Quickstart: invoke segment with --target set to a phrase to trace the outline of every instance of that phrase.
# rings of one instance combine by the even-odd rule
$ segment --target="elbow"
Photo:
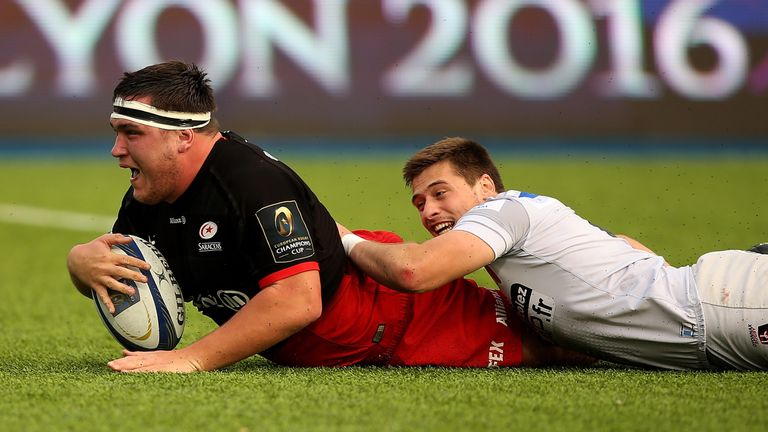
[[[398,283],[396,288],[401,291],[408,292],[418,293],[424,291],[421,286],[421,282],[417,274],[414,270],[409,268],[405,268],[398,272],[399,276],[397,279],[399,283]]]
[[[304,304],[289,310],[284,311],[282,325],[292,334],[296,333],[309,326],[320,318],[322,311],[322,305],[318,306]]]
[[[307,325],[308,325],[316,321],[321,317],[323,308],[322,307],[322,302],[314,302],[313,304],[308,306],[305,311],[304,315],[304,319]]]
[[[398,270],[397,284],[394,288],[400,291],[414,293],[422,293],[436,288],[428,276],[426,271],[420,268],[416,265],[407,265]]]
[[[318,320],[321,316],[323,311],[322,302],[320,299],[312,299],[312,300],[305,302],[298,307],[294,314],[296,327],[299,328],[303,328]]]

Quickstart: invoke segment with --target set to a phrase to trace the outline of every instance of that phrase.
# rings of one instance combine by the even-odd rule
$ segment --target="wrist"
[[[367,241],[361,237],[353,233],[350,233],[343,236],[341,240],[346,255],[349,257],[354,247],[356,247],[360,243]]]

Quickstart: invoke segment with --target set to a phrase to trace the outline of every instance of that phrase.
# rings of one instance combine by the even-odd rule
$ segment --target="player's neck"
[[[177,193],[169,202],[173,203],[189,188],[205,162],[217,141],[223,137],[218,131],[215,135],[211,136],[198,134],[193,144],[180,161],[180,175],[178,181]]]

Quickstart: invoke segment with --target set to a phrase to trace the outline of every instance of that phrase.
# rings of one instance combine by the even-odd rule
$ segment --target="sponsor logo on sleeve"
[[[296,202],[292,200],[277,203],[264,207],[256,212],[256,216],[274,259],[275,263],[285,263],[307,258],[314,255],[314,247],[306,225]]]

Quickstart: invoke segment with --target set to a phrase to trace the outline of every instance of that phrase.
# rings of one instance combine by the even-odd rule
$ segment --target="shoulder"
[[[532,198],[538,198],[538,195],[528,194],[522,195],[523,193],[516,191],[508,191],[502,193],[479,204],[472,208],[464,217],[483,216],[495,219],[501,219],[508,220],[511,218],[528,218],[527,202]]]
[[[299,176],[289,167],[260,147],[230,132],[225,132],[225,138],[219,141],[216,145],[214,157],[209,167],[210,173],[231,198],[239,200],[251,200],[256,199],[260,202],[286,198],[290,198],[295,195],[303,195],[306,186]]]
[[[276,168],[280,166],[279,160],[257,145],[252,143],[232,132],[222,132],[223,137],[216,144],[211,162],[214,169],[221,167],[232,168],[226,172],[237,172],[251,170],[256,166],[263,168],[266,167],[274,167]]]
[[[552,197],[537,194],[529,192],[525,192],[512,190],[501,193],[492,199],[493,200],[508,202],[516,202],[521,204],[526,207],[531,206],[544,206],[561,204],[558,200]]]
[[[523,217],[527,219],[536,219],[552,213],[560,213],[564,210],[572,211],[564,204],[555,198],[547,196],[511,190],[502,193],[476,206],[469,213],[490,215],[497,214],[504,218]]]
[[[494,250],[497,257],[502,255],[512,248],[517,246],[528,236],[536,213],[527,207],[526,202],[539,197],[538,195],[524,193],[516,191],[509,191],[500,194],[474,207],[459,220],[453,230],[458,231],[466,231],[486,241]]]

